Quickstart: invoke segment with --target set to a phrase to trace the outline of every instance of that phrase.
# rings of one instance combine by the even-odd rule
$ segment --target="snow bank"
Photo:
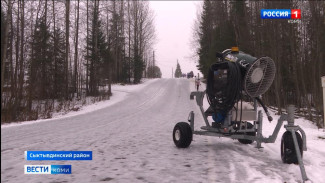
[[[46,122],[58,119],[62,119],[65,118],[79,115],[91,112],[111,106],[123,100],[129,93],[133,92],[138,91],[145,87],[149,84],[153,82],[155,82],[159,79],[143,79],[141,84],[133,85],[129,85],[113,84],[112,87],[112,95],[109,100],[100,101],[95,103],[79,107],[81,108],[77,111],[69,111],[69,112],[65,114],[59,113],[54,113],[52,118],[50,119],[42,119],[31,121],[27,121],[15,122],[1,125],[1,128],[14,127],[12,126],[26,125],[43,122]]]

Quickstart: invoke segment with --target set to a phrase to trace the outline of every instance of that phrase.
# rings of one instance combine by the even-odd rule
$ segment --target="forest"
[[[133,1],[129,0],[111,1],[89,0],[51,0],[29,1],[7,0],[1,2],[1,122],[33,120],[41,118],[51,118],[53,111],[67,110],[79,110],[72,105],[76,100],[86,102],[86,97],[91,96],[93,101],[108,99],[111,95],[111,83],[140,83],[142,77],[162,77],[159,67],[155,66],[155,59],[153,46],[156,40],[153,11],[149,8],[149,1]]]
[[[194,25],[194,30],[193,43],[199,62],[198,68],[206,78],[210,65],[216,61],[216,52],[221,52],[234,46],[238,46],[240,50],[256,57],[268,56],[275,61],[277,72],[273,84],[267,93],[263,95],[263,99],[267,105],[272,106],[280,112],[289,104],[293,104],[299,109],[299,113],[308,119],[312,120],[319,126],[324,123],[322,121],[323,108],[322,97],[321,76],[325,76],[325,13],[325,2],[312,0],[308,1],[300,1],[296,0],[286,1],[268,1],[264,0],[260,1],[231,1],[227,0],[217,1],[204,0],[201,12],[199,12]],[[261,19],[260,13],[261,9],[301,9],[301,19],[293,21],[286,19]]]

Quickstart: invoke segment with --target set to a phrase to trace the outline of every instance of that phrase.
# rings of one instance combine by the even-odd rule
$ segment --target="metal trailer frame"
[[[303,151],[307,151],[306,140],[306,135],[304,131],[299,126],[294,124],[294,113],[295,107],[292,105],[288,106],[287,114],[282,114],[278,120],[275,128],[271,136],[265,138],[262,133],[263,119],[262,111],[260,109],[257,114],[257,121],[254,121],[253,128],[247,130],[247,123],[245,123],[245,127],[246,128],[242,129],[240,124],[240,130],[238,130],[234,133],[229,132],[224,132],[220,131],[220,129],[212,127],[211,126],[208,120],[208,116],[212,116],[206,111],[204,111],[203,102],[205,91],[198,91],[194,92],[191,92],[190,97],[192,101],[196,96],[196,102],[200,109],[202,115],[205,122],[206,126],[201,127],[202,130],[198,131],[194,130],[194,113],[192,110],[189,114],[188,120],[193,134],[200,135],[222,137],[227,137],[233,139],[241,139],[255,141],[257,141],[256,148],[264,148],[260,145],[263,143],[274,143],[276,139],[280,129],[284,121],[289,122],[284,127],[287,131],[291,132],[298,161],[303,181],[309,180],[306,174],[297,138],[295,132],[299,131],[302,136],[302,141]],[[230,124],[232,117],[231,111],[227,116],[225,120],[226,123]],[[256,132],[256,136],[245,135],[245,132]],[[257,107],[256,100],[254,100],[254,111],[257,112]],[[236,133],[240,132],[241,134]]]

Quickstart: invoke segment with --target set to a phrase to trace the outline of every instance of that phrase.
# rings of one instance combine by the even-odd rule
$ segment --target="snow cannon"
[[[287,130],[282,136],[280,148],[281,158],[283,163],[292,164],[299,164],[303,181],[308,180],[302,159],[303,151],[307,151],[305,133],[299,126],[294,124],[294,106],[289,106],[287,110],[287,114],[283,114],[279,117],[272,134],[268,137],[264,137],[262,133],[263,119],[262,111],[257,106],[257,102],[261,105],[267,116],[270,123],[273,119],[260,97],[263,94],[270,88],[274,79],[276,71],[275,63],[271,58],[267,57],[256,58],[239,50],[236,46],[231,49],[224,50],[222,53],[217,53],[217,60],[210,68],[207,77],[207,85],[205,91],[197,91],[191,92],[190,97],[191,101],[195,99],[205,123],[200,130],[194,130],[194,111],[189,112],[188,122],[178,122],[173,129],[173,141],[177,148],[185,148],[189,147],[193,139],[193,134],[198,135],[221,137],[236,139],[243,144],[252,144],[255,140],[256,144],[256,148],[262,148],[261,143],[275,143],[277,136],[284,121],[289,122],[283,127]],[[206,94],[209,106],[206,110],[202,107],[204,103],[203,99]],[[213,122],[209,122],[209,117],[212,117]]]
[[[225,50],[223,58],[226,61],[234,62],[240,66],[242,72],[243,78],[243,87],[247,95],[251,97],[257,97],[263,94],[268,90],[272,83],[274,79],[276,71],[275,63],[271,58],[267,57],[262,57],[257,59],[257,58],[238,50],[238,47],[234,47],[230,50]]]
[[[266,57],[257,58],[238,50],[238,47],[232,47],[232,49],[227,49],[221,53],[217,53],[218,60],[215,64],[211,65],[207,78],[207,84],[206,93],[211,109],[215,111],[215,113],[212,117],[217,122],[222,122],[225,118],[227,114],[234,106],[236,102],[241,99],[243,90],[250,98],[256,98],[259,103],[264,106],[262,102],[258,97],[266,92],[272,84],[275,76],[276,70],[275,63],[270,57]],[[262,107],[265,109],[270,121],[272,121],[272,118],[265,107]]]

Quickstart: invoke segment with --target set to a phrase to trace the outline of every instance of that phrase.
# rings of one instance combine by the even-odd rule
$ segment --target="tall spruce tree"
[[[46,25],[46,21],[45,17],[41,17],[37,22],[34,34],[32,36],[32,42],[31,44],[32,48],[36,54],[32,54],[30,60],[29,84],[29,87],[33,88],[31,94],[33,99],[47,99],[53,97],[53,77],[51,77],[52,72],[52,55],[50,39],[51,34],[50,34],[48,25]]]
[[[210,67],[216,60],[216,55],[215,57],[216,52],[220,52],[233,46],[237,46],[235,31],[233,23],[230,18],[227,12],[227,9],[229,5],[225,2],[221,1],[215,1],[205,0],[203,4],[203,10],[200,18],[200,24],[198,32],[199,38],[199,44],[200,46],[198,50],[199,61],[199,65],[198,69],[202,72],[204,77],[206,77],[208,73]]]
[[[102,30],[102,23],[99,17],[98,4],[95,3],[93,14],[92,27],[90,32],[89,30],[89,36],[87,39],[88,45],[89,46],[85,48],[89,50],[89,56],[86,55],[86,59],[87,57],[89,61],[88,69],[89,77],[89,95],[93,96],[98,95],[98,87],[100,83],[101,79],[103,79],[105,76],[104,72],[108,72],[101,69],[104,64],[108,62],[109,62],[109,58],[108,45],[104,34]]]
[[[56,98],[61,98],[65,97],[65,86],[66,81],[65,70],[64,71],[65,65],[65,52],[66,48],[65,39],[65,35],[63,31],[58,28],[54,31],[53,36],[53,62],[54,67],[52,68],[53,70],[54,84],[53,82],[54,87],[54,91],[53,89],[55,99]]]
[[[135,84],[140,83],[140,79],[141,80],[144,69],[144,62],[142,58],[141,57],[138,52],[135,52],[134,63],[134,82]]]
[[[182,76],[182,72],[179,64],[177,60],[177,64],[176,68],[174,76],[175,74],[175,78],[178,78]]]
[[[199,39],[200,47],[198,51],[199,59],[199,67],[198,69],[202,72],[205,77],[208,73],[208,70],[212,62],[210,58],[210,54],[212,45],[213,23],[213,15],[211,1],[207,0],[205,0],[203,6],[203,11],[201,15],[201,19],[199,29]]]

